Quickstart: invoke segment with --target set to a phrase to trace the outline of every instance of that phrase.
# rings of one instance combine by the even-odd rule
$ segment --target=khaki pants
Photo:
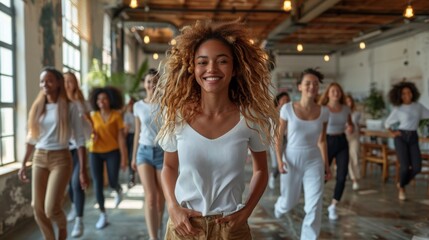
[[[72,161],[70,153],[68,149],[51,151],[37,149],[33,157],[32,178],[32,202],[35,219],[46,240],[54,240],[55,236],[52,221],[56,222],[59,229],[67,229],[67,223],[65,214],[62,208],[66,188],[70,179],[72,171]]]
[[[171,220],[169,218],[167,225],[165,240],[252,240],[250,229],[247,223],[237,227],[233,229],[226,224],[220,224],[216,223],[216,219],[221,218],[221,215],[215,215],[217,216],[195,217],[191,218],[190,222],[192,226],[201,230],[200,234],[197,236],[193,236],[183,237],[178,235],[174,229],[174,226]]]

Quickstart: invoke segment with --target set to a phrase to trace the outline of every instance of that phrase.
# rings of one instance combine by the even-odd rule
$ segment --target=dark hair
[[[300,77],[297,82],[297,85],[299,85],[301,84],[303,79],[305,75],[310,74],[311,74],[317,77],[320,83],[323,83],[324,75],[315,69],[311,68],[307,68],[309,69],[306,69],[302,72]]]
[[[97,99],[99,94],[103,93],[106,94],[109,100],[109,105],[111,109],[118,110],[122,109],[123,105],[123,96],[120,90],[114,87],[108,86],[109,87],[99,88],[93,88],[90,94],[90,102],[92,107],[95,111],[99,111],[100,109],[97,104]]]
[[[356,109],[355,101],[351,94],[346,94],[345,96],[346,100],[348,98],[350,99],[352,104],[351,103],[350,109],[353,111],[357,110]]]
[[[402,101],[402,90],[405,88],[411,89],[410,90],[412,94],[412,102],[416,102],[419,98],[420,97],[420,93],[414,83],[410,82],[403,81],[392,86],[392,88],[389,92],[388,96],[390,101],[392,105],[396,106],[400,106],[403,102]]]
[[[289,98],[290,101],[290,97],[288,93],[286,92],[281,92],[277,94],[274,100],[274,103],[275,107],[278,107],[280,99],[285,96]]]
[[[154,68],[150,68],[146,74],[145,74],[141,80],[141,81],[145,81],[146,77],[150,75],[151,76],[155,76],[159,77],[159,75],[157,74],[159,74],[158,70]]]
[[[51,66],[47,66],[43,68],[41,72],[49,72],[55,75],[55,76],[57,80],[64,79],[63,73]]]

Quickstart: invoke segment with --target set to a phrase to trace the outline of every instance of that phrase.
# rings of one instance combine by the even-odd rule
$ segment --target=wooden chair
[[[382,181],[385,182],[389,179],[389,167],[394,165],[395,169],[395,182],[398,182],[399,178],[399,162],[397,161],[396,154],[395,150],[391,149],[385,144],[374,143],[370,143],[364,142],[366,143],[361,143],[362,151],[362,176],[365,177],[367,165],[370,163],[380,164],[382,168]]]
[[[429,175],[429,155],[429,151],[426,150],[421,152],[422,164],[422,170],[419,174]],[[428,192],[429,190],[429,176],[428,177]]]

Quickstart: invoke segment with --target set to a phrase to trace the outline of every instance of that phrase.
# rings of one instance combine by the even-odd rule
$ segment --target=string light
[[[292,5],[290,0],[285,0],[283,4],[283,10],[286,11],[291,11],[292,9]]]
[[[176,40],[174,39],[173,38],[170,42],[171,45],[176,45]]]
[[[150,40],[149,36],[145,35],[147,36],[144,36],[144,43],[147,44],[151,41]]]
[[[324,61],[327,62],[331,59],[330,58],[329,55],[324,55]]]
[[[297,51],[302,52],[303,50],[304,49],[302,44],[297,44]]]
[[[137,0],[131,0],[130,5],[128,5],[132,8],[137,8],[138,7],[138,3]]]
[[[361,50],[362,49],[365,49],[366,48],[366,44],[364,42],[360,42],[359,46]]]
[[[159,58],[158,54],[156,53],[153,54],[153,59],[156,60]]]
[[[409,1],[407,6],[403,14],[403,16],[407,18],[411,18],[414,17],[414,11],[411,5],[411,2]]]

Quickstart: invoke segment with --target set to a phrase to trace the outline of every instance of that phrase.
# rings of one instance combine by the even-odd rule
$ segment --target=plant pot
[[[371,130],[384,130],[383,121],[382,119],[367,119],[366,122],[366,129]]]

